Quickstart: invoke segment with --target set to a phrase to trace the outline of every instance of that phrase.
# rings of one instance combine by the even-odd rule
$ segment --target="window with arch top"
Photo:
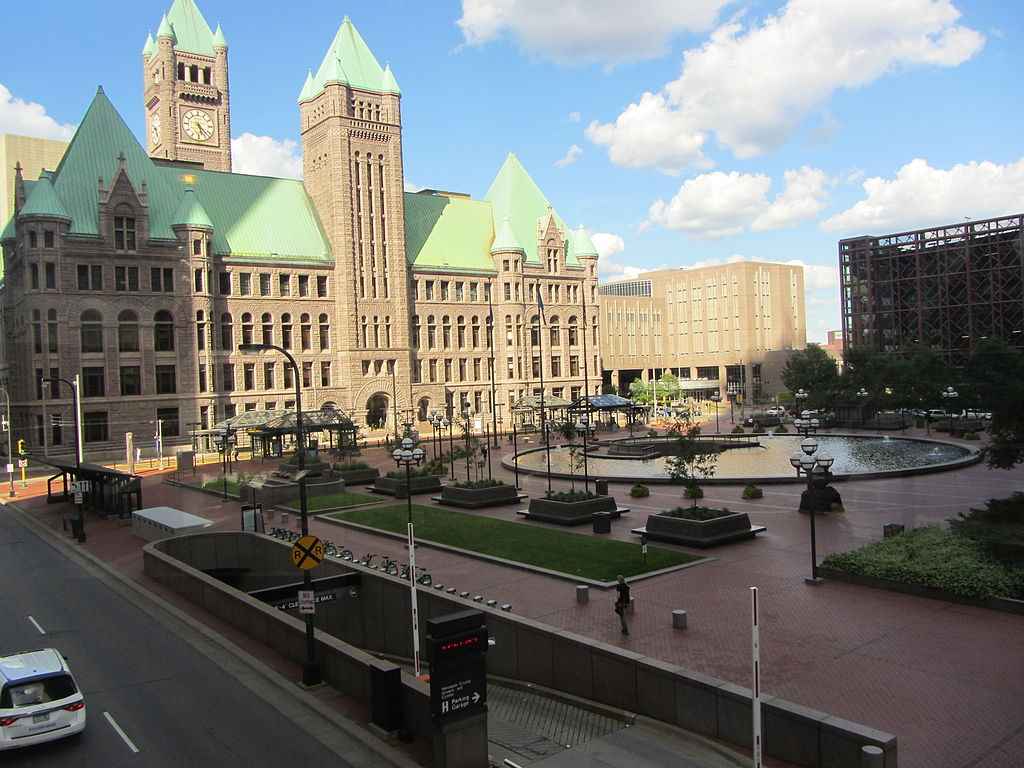
[[[300,315],[300,343],[302,351],[309,351],[311,348],[311,325],[310,316],[307,312]]]
[[[229,313],[222,313],[221,318],[221,348],[226,351],[232,351],[234,348],[232,315]]]
[[[242,344],[249,344],[253,343],[253,319],[251,313],[246,312],[241,316],[242,332]]]
[[[139,323],[137,313],[131,310],[122,310],[118,316],[118,348],[120,352],[139,352]]]
[[[273,321],[271,313],[263,313],[261,317],[261,340],[263,344],[273,344]]]
[[[568,327],[568,342],[570,346],[575,346],[579,344],[578,333],[578,321],[576,316],[570,316],[567,323]]]
[[[155,351],[174,351],[174,333],[173,316],[168,310],[160,310],[154,314],[154,347]]]
[[[328,315],[325,313],[320,313],[318,320],[319,340],[320,350],[326,350],[330,349],[330,329]],[[388,324],[388,335],[390,339],[390,324]]]
[[[86,353],[96,353],[103,352],[102,314],[98,311],[91,309],[83,311],[80,317],[81,327],[80,333],[81,339],[81,352]]]
[[[549,321],[550,344],[553,348],[560,345],[560,321],[558,316],[552,316]]]
[[[287,350],[292,349],[292,319],[290,313],[284,313],[281,318],[282,328],[282,347]]]

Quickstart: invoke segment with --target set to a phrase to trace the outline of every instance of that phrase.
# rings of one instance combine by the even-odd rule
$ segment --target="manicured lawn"
[[[317,511],[326,509],[350,507],[364,504],[380,502],[381,496],[350,492],[341,492],[322,496],[308,497],[308,511]],[[288,504],[298,509],[299,502],[297,497]]]
[[[700,558],[684,553],[650,546],[645,565],[639,544],[605,539],[430,507],[413,505],[413,515],[417,538],[599,581],[613,581],[618,574],[629,576],[691,562]],[[407,505],[399,504],[330,514],[329,517],[398,533],[405,533],[407,524]]]
[[[220,478],[216,478],[205,481],[202,485],[203,490],[222,492],[225,486],[224,481]],[[226,484],[228,494],[238,496],[240,491],[240,486],[238,481],[228,477]]]

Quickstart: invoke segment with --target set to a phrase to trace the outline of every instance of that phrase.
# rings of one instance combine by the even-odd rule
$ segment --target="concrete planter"
[[[531,499],[527,514],[527,518],[563,525],[579,525],[592,522],[594,513],[599,512],[609,512],[613,518],[619,517],[620,513],[614,498],[610,496],[599,496],[595,498],[572,502],[557,501],[545,498],[535,498]]]
[[[457,488],[450,484],[445,486],[439,499],[441,503],[467,508],[479,508],[511,504],[516,502],[521,498],[514,485],[501,485],[483,488]]]
[[[346,469],[341,464],[335,471],[341,476],[348,485],[363,485],[375,482],[381,474],[378,468],[355,469]]]
[[[649,516],[645,529],[647,536],[652,539],[702,548],[752,537],[766,528],[751,526],[748,513],[740,512],[728,514],[711,520],[702,521],[670,516],[663,513],[654,514]]]
[[[299,491],[298,484],[289,482],[277,484],[268,484],[256,490],[256,500],[261,503],[267,508],[278,506],[298,505]],[[307,482],[307,497],[311,499],[316,497],[341,493],[345,491],[346,483],[343,478],[322,482]],[[253,490],[248,483],[242,483],[240,487],[240,499],[247,503],[252,497]]]
[[[443,487],[439,476],[412,476],[411,485],[407,487],[405,478],[399,479],[387,477],[378,477],[371,489],[376,492],[401,498],[406,498],[410,490],[413,495],[443,490]]]

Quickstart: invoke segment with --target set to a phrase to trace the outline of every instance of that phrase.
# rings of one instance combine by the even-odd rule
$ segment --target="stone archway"
[[[377,392],[366,401],[366,426],[372,429],[379,429],[386,428],[389,417],[389,409],[390,401],[388,395],[382,392]]]
[[[431,401],[429,397],[423,397],[418,401],[417,416],[417,420],[420,422],[426,422],[428,418],[431,404]]]

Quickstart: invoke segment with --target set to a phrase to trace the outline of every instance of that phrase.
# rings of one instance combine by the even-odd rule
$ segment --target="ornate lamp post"
[[[713,402],[715,406],[716,426],[716,434],[720,434],[719,417],[719,405],[721,401],[721,394],[718,390],[711,395],[709,399]]]
[[[951,386],[948,386],[941,394],[944,401],[950,403],[950,408],[952,405],[952,401],[959,397],[959,393]],[[951,435],[952,433],[952,424],[953,418],[952,411],[947,408],[948,420],[948,430]]]
[[[589,429],[589,418],[585,412],[579,416],[574,428],[583,434],[583,464],[584,472],[585,492],[589,494],[589,477],[587,447],[587,441]]]
[[[811,576],[804,579],[806,583],[814,585],[820,584],[822,580],[817,575],[815,508],[812,497],[813,484],[816,477],[827,483],[830,466],[835,462],[833,457],[822,455],[816,455],[819,447],[818,441],[814,436],[819,426],[818,419],[802,420],[795,426],[804,438],[801,443],[802,456],[798,454],[790,459],[791,464],[803,470],[807,477],[807,496],[810,521],[811,555]]]
[[[860,414],[861,428],[863,428],[865,423],[864,412],[864,404],[870,395],[862,386],[856,393],[857,398],[860,400]]]
[[[467,472],[466,479],[467,483],[471,481],[471,453],[470,448],[472,424],[472,410],[467,406],[462,413],[462,423],[463,435],[465,442],[466,460]]]
[[[406,436],[401,441],[400,446],[393,451],[392,455],[398,466],[404,466],[406,470],[407,484],[406,490],[408,514],[407,533],[410,590],[411,590],[411,615],[413,638],[414,672],[417,678],[420,674],[420,651],[416,581],[414,526],[412,512],[411,469],[412,465],[418,465],[423,461],[425,454],[424,450],[416,445],[412,437]]]
[[[800,388],[794,395],[798,405],[800,412],[798,415],[802,416],[803,407],[805,403],[809,396],[809,393],[802,388]]]

